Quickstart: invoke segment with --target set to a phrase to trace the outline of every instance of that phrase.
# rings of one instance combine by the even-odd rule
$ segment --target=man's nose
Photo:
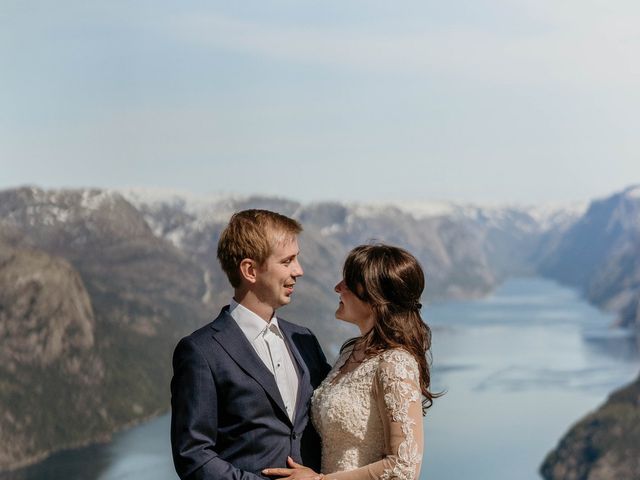
[[[302,276],[303,276],[304,272],[302,267],[299,261],[297,260],[296,259],[293,271],[293,276],[297,277]]]
[[[341,291],[344,285],[344,280],[342,280],[336,284],[334,288],[334,291],[337,293],[341,293]]]

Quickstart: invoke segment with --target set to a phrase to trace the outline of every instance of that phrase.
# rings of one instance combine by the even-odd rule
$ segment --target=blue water
[[[540,479],[537,469],[547,453],[574,422],[603,402],[612,390],[631,381],[640,372],[640,359],[637,342],[626,332],[609,328],[613,318],[589,306],[574,291],[547,280],[534,278],[509,280],[492,296],[483,300],[438,304],[424,308],[425,318],[433,329],[433,390],[446,390],[446,395],[436,401],[425,419],[425,455],[421,475],[422,480],[526,480]],[[169,445],[169,415],[164,415],[147,423],[115,435],[111,443],[58,454],[33,467],[0,476],[0,480],[175,480]]]
[[[546,454],[573,423],[603,402],[612,390],[632,380],[640,369],[637,342],[631,337],[610,328],[613,318],[588,305],[572,290],[543,279],[516,279],[508,282],[489,299],[431,306],[425,313],[433,329],[434,388],[447,390],[446,395],[437,401],[425,420],[425,458],[421,478],[426,479],[465,480],[469,479],[518,480],[539,479],[537,471]]]

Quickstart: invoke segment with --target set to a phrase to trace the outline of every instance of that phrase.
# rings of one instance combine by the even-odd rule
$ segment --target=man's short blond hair
[[[221,234],[217,248],[217,256],[223,270],[226,274],[233,288],[240,287],[241,279],[239,268],[243,259],[251,259],[262,265],[273,251],[273,247],[291,239],[302,231],[302,227],[298,221],[272,211],[256,209],[250,209],[235,213],[231,218],[228,225]]]

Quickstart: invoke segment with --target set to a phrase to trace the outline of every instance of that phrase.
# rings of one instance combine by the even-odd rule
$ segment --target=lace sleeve
[[[416,361],[407,351],[396,349],[384,353],[376,374],[373,386],[373,391],[384,426],[384,444],[386,456],[379,461],[351,471],[339,472],[327,475],[328,479],[343,480],[413,480],[418,478],[423,454],[423,434],[421,394],[419,383],[419,369]]]

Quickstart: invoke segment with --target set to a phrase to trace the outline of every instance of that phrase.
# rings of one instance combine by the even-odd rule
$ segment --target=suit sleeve
[[[313,389],[317,388],[324,379],[331,368],[316,337],[309,329],[305,329],[305,340],[304,348],[310,356],[310,360],[307,364],[311,374],[310,382]],[[307,417],[307,423],[301,441],[301,450],[302,464],[319,472],[321,465],[321,442],[318,434],[308,416]],[[309,408],[310,401],[305,408]]]
[[[314,340],[316,348],[318,359],[318,364],[320,367],[322,373],[320,381],[324,380],[324,379],[331,369],[331,365],[327,361],[326,357],[318,341],[316,336],[309,330],[309,332]],[[314,385],[315,389],[318,385]]]
[[[218,456],[216,449],[218,411],[216,387],[212,372],[205,357],[192,340],[187,336],[179,342],[173,355],[173,378],[171,384],[171,406],[172,410],[171,427],[171,440],[174,465],[180,478],[184,480],[207,480],[218,479],[241,480],[263,480],[263,478],[252,473],[240,470]]]

